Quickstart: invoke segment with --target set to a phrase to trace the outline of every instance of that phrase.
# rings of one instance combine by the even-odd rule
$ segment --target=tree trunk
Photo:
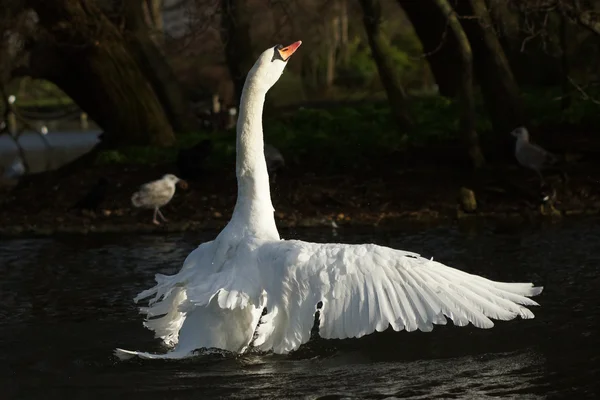
[[[571,86],[569,80],[569,73],[568,50],[567,17],[561,13],[560,30],[561,63],[562,81],[562,87],[561,110],[564,111],[570,107],[571,103]]]
[[[484,165],[485,160],[480,147],[478,135],[475,128],[475,116],[473,88],[473,58],[469,41],[456,14],[447,0],[433,0],[435,4],[446,17],[448,21],[448,26],[456,40],[457,45],[462,64],[461,66],[462,70],[460,82],[461,86],[460,96],[461,118],[461,127],[468,152],[473,165],[476,169]]]
[[[150,31],[151,36],[158,46],[163,47],[164,43],[164,23],[162,13],[163,0],[144,0],[143,8],[147,17],[146,21],[148,26],[150,27],[151,33]]]
[[[432,0],[397,0],[411,22],[421,43],[429,65],[439,89],[440,94],[447,97],[455,97],[459,91],[460,83],[456,78],[460,73],[460,65],[454,61],[458,50],[455,36],[449,33],[446,18]]]
[[[251,67],[253,62],[249,20],[245,14],[245,1],[241,0],[221,0],[221,37],[224,44],[226,60],[230,75],[234,85],[236,102],[239,103],[241,96],[247,73]]]
[[[373,58],[377,66],[381,82],[386,92],[393,116],[400,128],[405,128],[411,125],[411,121],[407,112],[406,105],[406,96],[395,67],[389,55],[391,46],[381,29],[381,6],[378,0],[360,0],[360,4],[363,11],[363,20],[366,32]]]
[[[457,12],[463,15],[475,16],[477,18],[467,18],[462,20],[462,25],[471,45],[473,53],[475,73],[482,92],[483,98],[497,136],[505,144],[509,143],[512,147],[513,139],[507,134],[517,127],[527,123],[519,88],[513,75],[512,70],[503,49],[493,28],[493,24],[484,0],[458,0]]]
[[[327,47],[326,64],[324,88],[324,93],[329,93],[333,86],[335,78],[336,62],[337,57],[336,56],[337,51],[340,40],[340,20],[338,12],[337,3],[335,8],[334,6],[333,14],[330,18],[327,25],[327,36],[328,40]]]
[[[108,145],[125,144],[151,144],[165,146],[173,144],[175,139],[172,129],[157,96],[136,61],[131,55],[124,38],[93,1],[75,0],[29,0],[28,4],[38,13],[40,26],[46,29],[46,42],[37,43],[31,50],[29,62],[32,76],[53,82],[75,101],[81,108],[91,116],[105,132],[104,140]]]
[[[126,38],[129,42],[132,52],[157,95],[168,117],[172,127],[175,131],[188,133],[197,129],[197,124],[191,113],[190,104],[173,70],[167,61],[164,55],[152,38],[152,33],[145,21],[143,4],[140,0],[134,1],[128,0],[123,2],[126,25],[128,29]]]
[[[340,0],[340,41],[339,45],[340,49],[340,60],[342,64],[347,64],[349,55],[348,52],[348,46],[349,42],[348,37],[348,0]]]

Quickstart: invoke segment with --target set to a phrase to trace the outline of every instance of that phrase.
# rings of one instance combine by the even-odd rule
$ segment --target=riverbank
[[[448,166],[410,168],[393,170],[385,169],[347,175],[332,175],[289,168],[278,174],[276,183],[272,187],[272,195],[278,227],[341,227],[346,226],[387,227],[404,222],[446,223],[459,219],[493,218],[526,221],[542,218],[559,218],[574,215],[597,215],[600,211],[600,168],[592,163],[580,163],[569,166],[567,183],[562,182],[558,175],[548,175],[547,180],[556,191],[556,201],[553,207],[540,207],[539,181],[534,174],[512,165],[495,167],[476,173]],[[161,210],[169,221],[159,227],[152,224],[152,211],[132,208],[130,196],[139,185],[160,177],[166,173],[177,173],[175,166],[169,164],[150,166],[120,164],[89,167],[61,179],[38,179],[20,184],[0,197],[0,237],[43,236],[58,234],[117,233],[153,233],[213,230],[223,228],[230,218],[236,200],[236,183],[233,168],[229,166],[207,172],[203,178],[190,182],[187,190],[178,189],[174,199]],[[70,209],[101,177],[107,178],[109,184],[106,199],[95,213]],[[477,208],[472,212],[464,194],[473,191]]]

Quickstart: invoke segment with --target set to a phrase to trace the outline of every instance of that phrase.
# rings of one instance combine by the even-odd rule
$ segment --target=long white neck
[[[260,237],[273,238],[279,238],[274,219],[274,210],[271,199],[268,173],[264,152],[264,147],[262,123],[262,115],[266,92],[260,85],[255,84],[253,77],[248,77],[243,89],[237,126],[236,153],[236,171],[238,187],[238,195],[237,200],[232,218],[232,222],[240,223],[248,231]]]

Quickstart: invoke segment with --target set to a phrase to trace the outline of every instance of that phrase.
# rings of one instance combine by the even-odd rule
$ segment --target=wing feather
[[[264,275],[262,282],[269,282],[265,288],[269,311],[265,317],[266,326],[259,328],[255,346],[283,354],[293,350],[309,340],[318,301],[323,303],[320,315],[320,335],[324,338],[339,338],[360,337],[392,326],[394,330],[431,331],[434,324],[444,325],[448,316],[459,327],[470,323],[479,328],[490,328],[494,325],[491,319],[508,320],[518,317],[533,318],[533,313],[525,307],[538,304],[527,297],[537,295],[543,290],[528,283],[506,283],[493,281],[455,269],[411,253],[374,245],[317,244],[298,241],[274,241],[261,244],[258,257],[259,269]]]

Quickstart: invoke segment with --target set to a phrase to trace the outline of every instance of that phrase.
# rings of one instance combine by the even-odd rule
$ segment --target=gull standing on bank
[[[164,222],[168,222],[160,210],[160,208],[170,202],[175,193],[176,186],[179,182],[183,189],[187,188],[187,183],[176,176],[171,174],[165,174],[162,179],[158,180],[142,185],[137,192],[134,193],[131,198],[132,204],[136,207],[154,209],[153,221],[152,222],[157,225],[161,225],[157,218],[158,214]]]
[[[524,167],[534,170],[538,175],[543,183],[545,182],[541,171],[550,165],[555,164],[557,160],[556,156],[537,145],[530,143],[529,131],[524,127],[519,127],[512,131],[511,135],[516,137],[515,152],[515,156],[518,162]]]

